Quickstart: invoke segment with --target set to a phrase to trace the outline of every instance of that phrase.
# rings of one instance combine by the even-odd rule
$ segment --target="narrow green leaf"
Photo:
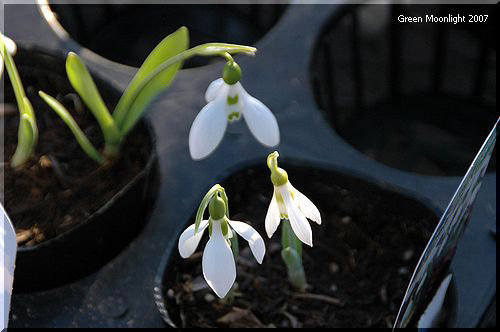
[[[171,67],[177,68],[178,64],[188,59],[193,56],[199,55],[204,56],[214,56],[218,55],[222,56],[225,53],[233,54],[240,53],[255,54],[256,48],[241,45],[218,43],[206,43],[184,51],[170,58],[157,67],[143,79],[129,97],[131,101],[130,107],[125,112],[123,123],[120,127],[122,135],[126,135],[129,130],[134,126],[145,110],[146,107],[159,92],[169,87],[173,79],[173,75],[170,81],[158,79],[171,72]]]
[[[98,163],[102,163],[103,159],[99,152],[95,148],[83,132],[79,127],[71,115],[65,107],[58,101],[54,98],[47,94],[42,91],[39,91],[39,96],[56,112],[69,128],[72,132],[81,147],[87,155]]]
[[[222,189],[224,189],[218,184],[216,184],[206,193],[199,206],[196,214],[195,221],[195,235],[197,232],[200,224],[203,218],[204,213],[209,204],[210,200],[211,200],[212,196]]]
[[[69,53],[66,60],[66,71],[71,84],[83,100],[98,122],[103,133],[106,143],[114,145],[118,144],[121,140],[120,132],[115,124],[114,120],[102,99],[100,94],[93,80],[86,67],[77,54],[70,52]]]
[[[140,84],[162,63],[174,56],[186,50],[189,45],[189,34],[186,26],[181,28],[164,38],[149,55],[140,68],[120,99],[113,113],[113,117],[118,127],[122,130],[126,115],[134,102],[133,97]],[[175,76],[176,73],[180,68],[183,63],[179,62],[160,75],[152,82],[148,84],[148,93],[141,96],[141,100],[136,107],[141,107],[145,108],[150,101],[162,90],[165,85],[168,86]]]
[[[23,85],[13,59],[10,53],[7,48],[7,46],[2,36],[0,36],[0,40],[1,54],[3,58],[5,63],[5,67],[10,79],[14,92],[17,104],[21,115],[25,113],[24,108],[24,104],[23,100],[26,95],[25,94]]]
[[[15,168],[22,165],[30,159],[33,153],[37,138],[36,124],[34,123],[33,119],[29,117],[29,115],[25,114],[21,116],[19,125],[18,134],[18,143],[16,147],[16,151],[11,159],[11,166]]]

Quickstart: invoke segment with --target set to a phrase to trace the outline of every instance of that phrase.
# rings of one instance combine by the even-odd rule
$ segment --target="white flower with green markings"
[[[268,156],[267,160],[267,164],[271,172],[271,178],[274,188],[274,193],[265,218],[265,225],[266,233],[270,239],[280,224],[282,224],[282,234],[281,238],[282,246],[281,256],[286,265],[290,283],[298,289],[302,291],[306,289],[306,279],[302,261],[302,242],[312,247],[312,230],[307,218],[311,219],[318,224],[321,224],[321,216],[316,206],[303,194],[293,187],[289,181],[287,172],[283,169],[278,167],[277,160],[279,154],[275,151]]]
[[[235,261],[238,255],[238,244],[236,236],[233,231],[248,241],[251,251],[258,263],[261,264],[265,254],[265,247],[263,239],[255,229],[244,222],[231,220],[229,219],[228,208],[228,201],[224,189],[219,185],[215,185],[205,196],[201,203],[197,213],[195,223],[187,228],[180,236],[178,244],[178,249],[181,257],[186,258],[190,257],[195,251],[203,235],[204,231],[208,228],[210,237],[204,249],[202,261],[202,268],[204,277],[208,284],[216,294],[221,298],[225,297],[234,283],[236,276],[236,268]],[[210,216],[208,220],[202,220],[207,204]]]
[[[205,97],[207,104],[199,113],[193,122],[189,135],[189,146],[191,157],[195,160],[203,159],[211,154],[221,142],[224,136],[228,123],[243,118],[253,136],[263,145],[269,147],[277,146],[280,141],[280,133],[276,118],[266,105],[246,92],[240,82],[241,70],[237,63],[228,56],[229,60],[224,67],[223,77],[212,82],[207,89]]]
[[[274,187],[274,193],[265,220],[265,226],[268,237],[272,236],[278,227],[281,219],[288,219],[295,234],[302,242],[312,247],[312,231],[306,217],[321,225],[321,216],[316,206],[303,194],[293,187],[289,181],[286,171],[277,167],[277,162],[278,152],[274,152],[268,156],[268,166],[272,172],[271,177]]]

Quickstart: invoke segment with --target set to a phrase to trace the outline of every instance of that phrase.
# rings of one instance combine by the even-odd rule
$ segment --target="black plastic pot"
[[[316,99],[327,120],[340,136],[365,155],[391,167],[419,174],[438,176],[463,176],[497,118],[494,84],[496,48],[491,38],[494,27],[496,8],[486,5],[476,7],[468,6],[450,6],[358,5],[346,7],[327,22],[318,38],[312,62],[313,85]],[[489,16],[490,20],[482,24],[462,24],[402,23],[400,17],[423,17],[427,15],[442,16],[466,12],[470,14],[480,12]],[[492,157],[488,171],[494,171],[496,159]]]
[[[91,4],[84,5],[60,4],[48,2],[43,4],[45,10],[55,15],[58,19],[51,21],[53,28],[61,33],[68,34],[70,38],[99,55],[114,62],[135,67],[139,67],[147,56],[160,41],[167,35],[182,26],[187,26],[190,30],[190,44],[195,45],[215,41],[251,45],[264,35],[276,22],[282,14],[287,5],[250,3],[246,4],[199,4],[195,6],[188,7],[178,4]],[[202,66],[219,59],[199,57],[187,60],[183,68]],[[120,51],[125,48],[128,52]]]
[[[263,161],[270,150],[259,145],[243,125],[229,127],[227,135],[212,156],[200,162],[191,161],[187,141],[190,126],[205,102],[203,95],[209,83],[220,76],[222,67],[217,63],[180,71],[168,92],[160,96],[149,108],[146,117],[151,123],[157,139],[158,163],[160,171],[158,201],[144,230],[118,255],[93,274],[76,282],[49,291],[13,295],[10,327],[161,327],[165,325],[152,298],[152,290],[163,253],[175,247],[177,238],[197,207],[202,195],[213,185],[239,170]],[[237,60],[244,72],[242,83],[247,91],[265,103],[276,115],[281,131],[281,143],[278,149],[282,158],[300,158],[315,167],[323,166],[328,169],[341,169],[343,173],[362,177],[369,176],[381,187],[402,188],[407,195],[420,201],[438,215],[443,213],[464,174],[428,176],[395,168],[368,157],[342,136],[327,118],[323,105],[318,102],[315,87],[310,84],[315,81],[315,61],[323,32],[356,6],[324,5],[289,5],[281,18],[256,44],[258,51],[256,58],[238,56]],[[485,323],[485,318],[490,317],[496,294],[495,222],[496,218],[496,173],[491,169],[485,176],[468,225],[450,267],[456,282],[456,315],[453,321],[457,327],[475,327]],[[5,33],[16,40],[42,45],[57,54],[71,50],[81,55],[92,70],[121,90],[125,89],[137,69],[108,60],[79,44],[64,31],[52,24],[58,19],[47,12],[45,6],[5,4]],[[490,128],[483,133],[476,132],[478,142],[484,140]],[[335,52],[351,50],[336,47]],[[489,87],[497,87],[493,80]],[[475,120],[467,120],[472,126]]]
[[[150,142],[144,146],[149,147],[149,157],[143,169],[135,176],[107,202],[102,202],[102,206],[84,221],[55,237],[33,246],[19,247],[16,260],[14,292],[25,292],[48,289],[74,281],[94,272],[114,257],[135,238],[147,220],[157,194],[157,157],[154,132],[146,121],[142,121],[138,126],[137,130],[147,133]],[[55,89],[64,94],[69,88],[60,82],[68,84],[64,70],[64,58],[57,57],[37,48],[29,47],[20,47],[15,59],[22,80],[26,87],[30,83],[38,88],[45,87]],[[116,89],[97,77],[95,81],[107,102],[114,102],[120,96]],[[40,108],[45,107],[40,100],[35,99],[34,106]],[[33,99],[33,90],[27,93]]]
[[[294,186],[303,192],[317,205],[322,215],[323,223],[319,226],[313,226],[313,239],[323,233],[328,224],[337,232],[343,233],[346,240],[346,245],[357,253],[355,261],[363,261],[363,250],[367,250],[366,234],[361,231],[363,227],[370,226],[369,238],[377,244],[377,251],[388,252],[397,246],[399,252],[389,263],[384,255],[377,256],[380,261],[372,266],[370,273],[365,275],[367,281],[375,275],[382,276],[380,269],[393,272],[382,275],[391,277],[391,281],[409,279],[405,282],[396,282],[403,286],[398,291],[402,301],[411,274],[438,220],[436,213],[416,198],[407,196],[406,192],[391,186],[381,186],[368,177],[354,176],[327,166],[321,167],[317,164],[307,167],[307,163],[286,159],[287,163],[280,163],[280,167],[286,169]],[[237,171],[221,182],[228,195],[232,213],[235,220],[247,220],[265,239],[267,248],[279,242],[279,231],[270,240],[264,234],[264,219],[272,193],[272,185],[268,177],[268,169],[262,163]],[[195,262],[183,262],[178,252],[176,241],[171,241],[163,254],[155,280],[153,290],[155,302],[164,321],[169,327],[178,328],[192,327],[183,325],[177,299],[179,295],[173,291],[182,273],[187,273],[194,278],[199,276],[189,273]],[[456,312],[456,304],[455,281],[451,285],[444,305],[442,326],[453,326]],[[366,266],[361,262],[358,272],[349,271],[350,278],[343,274],[331,274],[332,284],[344,283],[346,278],[356,280],[360,288],[364,284],[361,277]],[[313,269],[317,273],[328,273],[328,258],[323,256],[318,257],[309,251],[305,266],[311,258],[321,262]],[[396,258],[408,248],[416,249],[410,260],[406,262],[409,272],[398,274],[405,262]],[[338,214],[344,216],[352,216],[352,221],[346,222],[357,224],[352,226],[339,227],[342,222],[334,226],[334,217]],[[352,299],[334,295],[334,296],[357,312],[361,311],[363,306]],[[380,325],[380,312],[372,312],[372,318],[366,308],[365,316],[357,318],[358,324],[364,324],[367,317]],[[195,210],[193,216],[184,223],[179,223],[176,229],[174,239],[178,239],[181,232],[194,222]],[[392,306],[369,294],[364,294],[360,297],[379,303],[378,306]],[[412,226],[418,223],[419,227],[411,230],[394,225],[395,220]],[[197,296],[192,304],[184,303],[184,306],[198,305],[203,295]],[[261,275],[268,282],[262,282],[261,287],[265,288],[270,279],[268,275]],[[396,241],[392,235],[397,228],[401,237]],[[344,318],[345,312],[340,313],[338,307],[333,306],[337,315]],[[202,253],[204,241],[202,241],[196,252]],[[336,193],[327,198],[321,199],[327,193]],[[388,292],[394,294],[396,290],[392,286]],[[327,244],[331,244],[339,239],[330,239]],[[345,209],[341,212],[337,212],[344,203]],[[331,250],[338,251],[337,246],[333,245]],[[337,261],[339,256],[328,257]],[[259,211],[249,216],[249,211]],[[269,252],[264,259],[270,260]],[[241,250],[246,246],[242,240]],[[250,196],[258,201],[249,201]],[[338,322],[345,325],[353,322]],[[253,291],[265,293],[263,289]],[[325,243],[319,243],[312,240],[322,247]],[[322,263],[325,268],[317,269]],[[186,269],[179,267],[185,263]],[[271,255],[279,255],[279,251]],[[237,202],[231,201],[232,196]],[[308,253],[308,247],[303,250]],[[312,286],[317,291],[317,285]]]

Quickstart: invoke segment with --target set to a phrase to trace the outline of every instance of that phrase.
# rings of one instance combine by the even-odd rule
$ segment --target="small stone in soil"
[[[202,290],[210,288],[209,287],[205,280],[202,276],[198,276],[192,280],[191,285],[191,289],[194,293],[195,292]]]
[[[382,303],[386,304],[388,299],[387,296],[387,285],[383,285],[380,289],[379,294],[380,299]]]
[[[353,219],[349,216],[346,216],[342,217],[340,221],[344,224],[349,224],[352,220]]]
[[[205,293],[204,300],[208,303],[210,303],[214,301],[215,300],[215,296],[209,293],[207,293],[206,295]]]
[[[33,235],[31,229],[27,229],[25,230],[18,230],[18,231],[16,235],[16,241],[19,245],[20,244],[29,240],[32,236]]]
[[[339,271],[339,265],[333,262],[329,264],[329,266],[330,272],[335,274],[336,273]]]
[[[413,257],[414,251],[411,249],[407,250],[406,250],[403,255],[403,259],[404,261],[408,261]]]
[[[52,163],[50,159],[45,155],[42,155],[39,160],[39,165],[44,169],[48,169],[52,167]]]

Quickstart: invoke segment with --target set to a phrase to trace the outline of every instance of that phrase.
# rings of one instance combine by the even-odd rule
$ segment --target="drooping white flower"
[[[234,236],[233,231],[248,241],[251,251],[258,263],[261,264],[265,253],[265,246],[262,238],[253,227],[243,222],[231,220],[224,216],[224,213],[217,215],[218,219],[212,219],[212,212],[209,220],[202,220],[196,233],[195,232],[195,224],[191,225],[181,234],[178,244],[178,249],[181,257],[187,258],[195,252],[206,228],[209,228],[209,233],[210,237],[204,249],[202,260],[202,268],[204,277],[208,284],[219,297],[223,298],[231,288],[236,278],[236,272],[235,261],[230,244],[230,238]]]
[[[191,157],[196,160],[205,158],[213,152],[223,139],[227,126],[228,122],[239,120],[243,117],[250,131],[260,144],[270,147],[278,146],[280,140],[280,136],[278,124],[275,117],[266,105],[246,92],[239,81],[240,75],[239,66],[234,62],[226,64],[224,71],[224,77],[216,80],[211,83],[207,89],[205,96],[207,104],[199,113],[195,119],[190,130],[189,137],[189,146]]]
[[[7,50],[8,53],[9,51],[9,54],[13,55],[16,53],[17,49],[17,47],[13,40],[3,35],[1,35],[0,38],[2,38]],[[4,64],[3,63],[3,49],[0,53],[0,78],[2,77]]]
[[[306,217],[321,225],[321,216],[317,208],[307,197],[292,186],[288,179],[287,173],[282,169],[277,167],[277,161],[278,153],[274,152],[268,156],[268,165],[272,173],[271,178],[274,188],[273,196],[265,218],[265,226],[266,232],[269,238],[272,236],[278,227],[281,219],[289,219],[293,231],[299,240],[312,247],[312,230]]]

